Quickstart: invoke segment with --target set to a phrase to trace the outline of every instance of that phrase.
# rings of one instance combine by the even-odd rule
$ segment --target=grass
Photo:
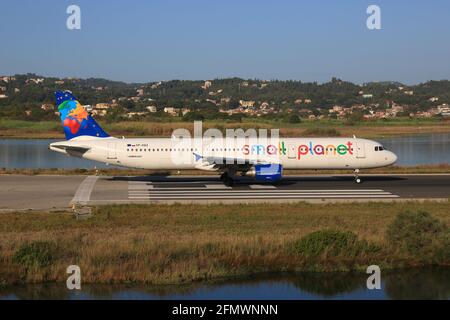
[[[254,274],[265,272],[294,271],[344,271],[364,268],[371,264],[377,264],[384,268],[388,268],[436,264],[449,266],[450,262],[445,254],[421,257],[414,252],[399,250],[387,235],[387,231],[396,221],[398,213],[408,211],[412,212],[425,211],[442,226],[450,223],[450,202],[352,203],[312,204],[299,202],[287,204],[185,205],[113,205],[94,208],[94,216],[87,220],[76,221],[70,214],[30,213],[5,213],[0,216],[0,283],[66,281],[66,267],[73,264],[79,265],[82,271],[83,283],[114,283],[137,282],[152,284],[180,283]],[[441,231],[440,239],[448,235],[448,226]],[[448,250],[437,246],[433,250]],[[424,239],[431,235],[425,232]]]
[[[407,135],[421,133],[437,133],[450,132],[449,120],[417,119],[397,119],[382,121],[366,121],[350,126],[342,120],[304,120],[299,124],[294,124],[258,119],[247,119],[242,122],[212,121],[205,121],[202,129],[217,128],[221,130],[241,128],[245,130],[250,128],[259,129],[270,129],[279,128],[281,137],[312,136],[356,136],[364,138],[376,138],[399,135]],[[114,136],[139,137],[170,137],[174,129],[183,128],[193,131],[193,122],[183,122],[175,119],[171,122],[123,121],[109,123],[99,120],[103,128],[110,134]],[[55,118],[55,121],[28,121],[8,119],[0,119],[0,137],[25,138],[64,138],[63,132],[59,120]]]

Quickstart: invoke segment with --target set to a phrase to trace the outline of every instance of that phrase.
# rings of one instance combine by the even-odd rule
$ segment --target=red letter
[[[350,141],[348,141],[347,146],[349,147],[347,148],[350,154],[353,154],[352,147],[351,149],[352,145],[352,142]]]
[[[300,145],[298,148],[298,158],[300,161],[301,155],[306,155],[308,152],[308,146],[304,145]],[[306,149],[304,150],[306,151],[302,151],[302,148]]]

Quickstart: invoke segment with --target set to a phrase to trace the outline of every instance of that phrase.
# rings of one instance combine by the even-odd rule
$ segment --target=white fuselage
[[[186,139],[181,142],[172,138],[141,138],[137,139],[99,138],[82,136],[70,140],[53,143],[49,146],[51,150],[109,164],[132,168],[169,170],[174,169],[197,169],[210,170],[194,155],[199,155],[203,158],[208,157],[256,161],[261,160],[282,165],[284,169],[361,169],[381,167],[391,165],[397,160],[397,156],[391,151],[384,150],[380,143],[371,140],[355,138],[279,138],[276,143],[253,143],[247,139],[234,139],[224,138],[214,140]],[[86,152],[67,152],[71,147],[86,148]],[[63,146],[70,147],[64,150]]]

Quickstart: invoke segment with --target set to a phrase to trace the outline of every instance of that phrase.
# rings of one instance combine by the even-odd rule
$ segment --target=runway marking
[[[222,184],[207,184],[204,186],[208,189],[213,189],[217,190],[218,189],[222,190],[229,189],[233,189],[230,187],[226,186]]]
[[[91,193],[95,184],[99,177],[100,176],[88,176],[82,181],[77,190],[73,198],[70,203],[86,205],[89,201],[90,199]]]
[[[275,196],[259,195],[216,195],[218,196],[198,195],[186,196],[178,195],[174,196],[170,195],[154,197],[155,196],[129,196],[129,199],[143,199],[154,200],[177,199],[181,200],[190,199],[235,199],[239,198],[240,199],[244,198],[249,199],[254,199],[258,198],[265,199],[271,198],[276,199],[281,198],[300,199],[323,198],[387,198],[398,198],[398,195],[360,195],[336,195],[338,194],[325,197],[322,195],[297,195],[293,197],[292,195],[279,195]]]
[[[250,185],[248,186],[252,189],[276,189],[276,187],[272,185],[262,185],[252,184],[254,185]]]
[[[130,190],[145,190],[152,189],[155,187],[152,185],[129,185],[128,188]]]
[[[149,185],[129,185],[128,196],[128,200],[146,200],[150,201],[179,200],[196,200],[203,199],[207,200],[246,199],[253,199],[257,200],[270,199],[326,199],[368,199],[373,198],[380,199],[399,198],[399,196],[391,193],[382,189],[288,189],[278,188],[272,185],[256,185],[240,186],[237,188],[228,187],[222,184],[215,184],[203,183],[193,187],[183,186],[191,183],[181,184],[177,182],[177,186],[163,182]]]
[[[148,184],[152,184],[152,182],[150,181],[128,181],[129,184],[143,184],[147,185]]]

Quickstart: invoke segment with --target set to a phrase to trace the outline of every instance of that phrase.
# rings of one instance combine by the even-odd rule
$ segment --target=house
[[[54,83],[57,85],[63,85],[65,83],[64,80],[56,80]]]
[[[263,102],[261,103],[259,108],[262,110],[268,110],[269,108],[270,107],[268,102]]]
[[[0,99],[8,98],[8,96],[4,94],[0,94]]]
[[[410,96],[414,95],[414,92],[411,90],[407,91],[404,91],[405,96],[406,95],[410,95]]]
[[[309,99],[304,99],[304,103],[307,104],[309,104],[313,102]]]
[[[164,107],[163,111],[166,113],[167,113],[173,116],[178,116],[180,110],[178,109],[180,108],[168,107]]]
[[[112,106],[108,103],[98,103],[95,105],[95,109],[98,110],[106,110],[110,108]]]
[[[156,113],[157,111],[157,107],[153,105],[151,106],[147,106],[146,109],[151,113]]]
[[[54,109],[54,105],[52,104],[42,104],[41,107],[41,109],[45,111],[49,111]]]
[[[247,101],[243,100],[239,100],[239,103],[241,107],[249,108],[253,108],[253,107],[255,103],[255,101],[251,100]]]
[[[338,113],[342,111],[343,111],[343,107],[341,106],[336,105],[331,109],[329,109],[329,113]]]
[[[443,115],[444,116],[450,116],[450,106],[448,104],[444,103],[444,104],[439,105],[437,108],[439,112],[439,114]]]
[[[105,116],[107,112],[107,109],[93,109],[92,111],[92,115],[101,116]]]
[[[128,112],[126,115],[127,118],[139,117],[144,116],[149,113],[147,112]]]
[[[144,95],[144,89],[137,89],[136,92],[137,92],[137,96],[139,96],[139,97]]]
[[[302,103],[302,99],[296,99],[294,102],[294,104],[298,104],[297,105]]]
[[[152,89],[156,89],[160,86],[162,82],[157,82],[159,83],[152,84],[150,88]]]
[[[2,92],[6,91],[7,88],[3,86],[1,86],[0,89],[0,91],[4,91]]]
[[[365,99],[373,98],[373,94],[364,94],[361,96]]]
[[[36,83],[34,84],[39,84],[44,82],[44,78],[29,78],[31,79],[27,79],[26,82],[27,84],[31,82]]]
[[[183,108],[182,107],[181,112],[183,116],[191,111],[189,108]]]
[[[205,90],[212,86],[212,82],[210,81],[205,81],[203,85],[200,87]]]
[[[439,100],[439,98],[437,97],[432,97],[428,99],[430,102],[435,102]]]

